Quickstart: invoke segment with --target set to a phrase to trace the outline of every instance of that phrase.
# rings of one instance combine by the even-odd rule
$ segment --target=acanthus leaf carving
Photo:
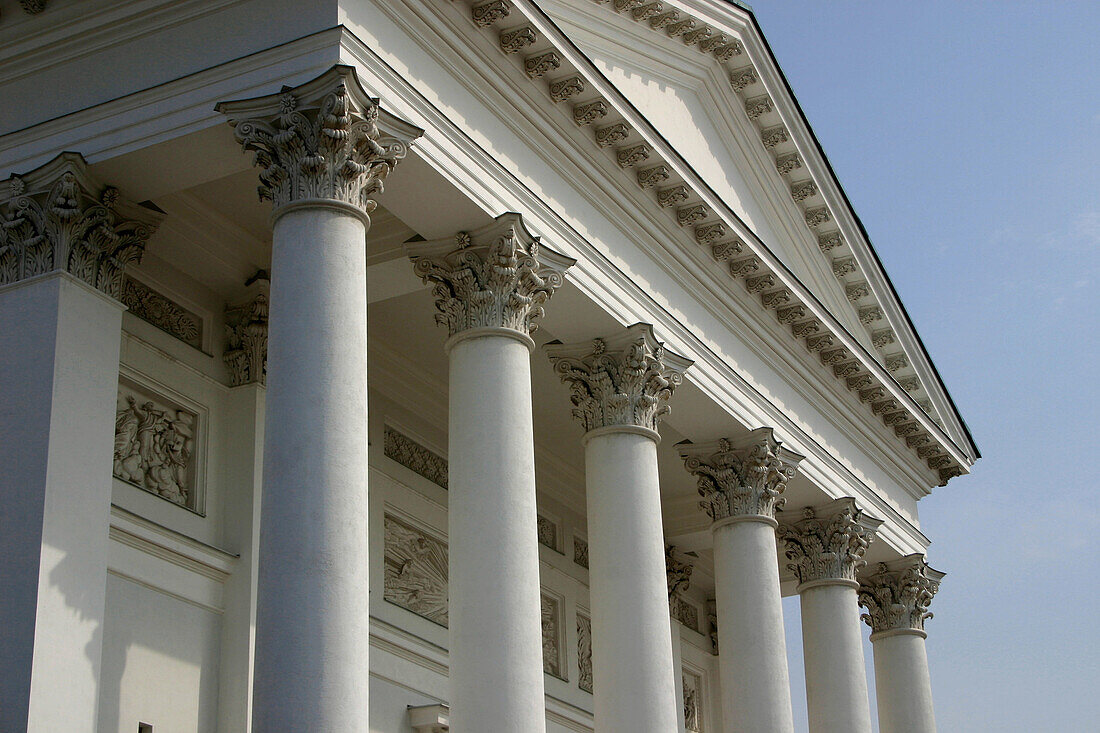
[[[655,431],[659,420],[669,412],[668,402],[674,390],[683,381],[683,374],[692,362],[685,358],[667,351],[656,339],[649,324],[638,323],[631,326],[610,337],[572,344],[550,343],[545,348],[556,372],[571,388],[572,414],[588,432],[598,428],[616,426],[633,426]]]
[[[246,302],[227,309],[225,326],[226,346],[223,357],[230,370],[232,387],[250,383],[266,383],[266,371],[268,331],[268,279],[265,273],[252,282],[253,293]]]
[[[797,467],[803,456],[784,447],[774,436],[774,430],[765,427],[757,429],[737,438],[726,438],[706,443],[681,443],[677,447],[688,471],[696,477],[698,492],[703,498],[700,505],[712,520],[718,521],[732,517],[760,517],[774,519],[776,510],[783,505],[782,494],[789,480],[794,477]]]
[[[448,328],[449,336],[474,328],[508,328],[526,335],[535,331],[545,303],[564,282],[564,273],[575,261],[544,246],[525,228],[520,214],[506,213],[496,218],[492,224],[472,233],[461,233],[452,240],[406,243],[406,250],[414,265],[414,272],[432,286],[437,310],[436,322]]]
[[[862,558],[882,521],[869,516],[857,507],[852,497],[842,497],[820,507],[806,507],[800,520],[788,521],[786,517],[780,517],[779,537],[785,544],[785,554],[789,562],[788,569],[795,574],[801,584],[824,580],[840,580],[855,583],[856,571],[866,563]]]
[[[944,574],[930,567],[922,554],[913,554],[888,563],[878,563],[875,572],[862,577],[858,594],[859,604],[867,610],[860,618],[871,627],[873,633],[903,630],[923,632],[925,620],[933,617],[928,610],[931,601],[938,590]]]

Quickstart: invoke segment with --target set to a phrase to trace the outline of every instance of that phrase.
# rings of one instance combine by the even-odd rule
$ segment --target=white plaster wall
[[[107,580],[107,606],[100,691],[99,733],[135,733],[139,722],[152,724],[155,733],[191,733],[216,730],[220,615],[111,574]]]

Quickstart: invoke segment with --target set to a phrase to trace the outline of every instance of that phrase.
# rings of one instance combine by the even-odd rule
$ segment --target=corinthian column
[[[871,733],[869,702],[858,615],[856,571],[865,564],[863,556],[881,521],[865,515],[849,496],[819,507],[805,509],[801,520],[780,524],[780,536],[785,543],[789,569],[798,576],[810,731],[814,733]]]
[[[365,732],[368,728],[367,386],[365,235],[376,192],[419,131],[384,114],[361,87],[351,67],[337,66],[311,82],[264,97],[218,104],[245,150],[254,152],[260,180],[259,195],[273,202],[273,236],[268,333],[266,414],[258,589],[253,724],[256,733],[308,730]],[[379,119],[401,139],[382,137]]]
[[[449,591],[451,726],[456,733],[534,733],[545,729],[545,709],[533,440],[530,355],[535,345],[531,337],[544,304],[561,284],[573,260],[541,246],[523,225],[520,215],[508,212],[483,229],[445,240],[406,245],[416,273],[433,285],[438,321],[450,333],[444,347],[449,355]]]
[[[770,428],[760,428],[740,437],[699,444],[682,443],[678,448],[689,472],[697,476],[701,505],[712,519],[716,603],[720,626],[718,640],[725,730],[734,732],[771,731],[794,731],[783,625],[776,542],[775,509],[783,503],[782,493],[802,456],[781,446]]]
[[[879,725],[880,733],[935,733],[936,728],[925,642],[924,620],[932,617],[928,607],[945,574],[930,567],[921,554],[913,554],[888,563],[879,563],[875,572],[863,577],[858,593],[859,603],[868,610],[861,618],[873,629],[870,638],[873,648]]]
[[[677,730],[677,701],[672,647],[656,445],[660,439],[656,429],[659,419],[669,411],[667,403],[691,361],[666,351],[654,336],[650,324],[635,324],[610,337],[576,344],[549,344],[546,348],[556,372],[571,386],[574,417],[584,425],[592,626],[595,725],[598,730],[661,733]]]
[[[42,167],[0,184],[0,607],[0,731],[95,731],[100,679],[112,479],[112,450],[118,393],[118,367],[123,306],[119,301],[125,265],[138,262],[163,213],[125,200],[117,189],[93,180],[80,154],[64,153]]]

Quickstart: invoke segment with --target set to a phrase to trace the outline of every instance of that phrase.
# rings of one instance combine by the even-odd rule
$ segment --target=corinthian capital
[[[67,152],[29,173],[12,176],[0,186],[0,285],[55,271],[65,271],[116,299],[121,298],[122,278],[126,265],[140,263],[147,241],[163,218],[163,212],[150,204],[137,205],[123,199],[118,189],[98,182],[90,175],[82,155]]]
[[[908,631],[923,633],[925,619],[932,618],[928,608],[945,574],[930,567],[922,554],[912,554],[888,563],[879,563],[875,571],[862,577],[858,594],[859,602],[868,611],[860,616],[871,628],[873,633]]]
[[[668,351],[655,339],[651,324],[637,323],[612,336],[573,344],[552,343],[545,346],[548,355],[561,379],[571,386],[572,415],[589,431],[610,426],[630,426],[656,431],[658,421],[670,411],[667,403],[676,387],[682,383],[684,371],[694,362]]]
[[[753,518],[764,518],[774,523],[775,512],[784,502],[782,495],[788,481],[795,475],[797,465],[804,457],[784,447],[775,438],[772,428],[758,428],[738,438],[727,438],[705,443],[682,443],[677,447],[688,471],[697,477],[699,494],[704,498],[699,504],[715,522],[736,517]]]
[[[232,386],[266,382],[266,370],[268,331],[268,306],[269,280],[265,271],[260,271],[248,282],[249,294],[245,301],[226,309],[225,319],[226,345],[223,357],[230,370]]]
[[[882,521],[869,516],[857,507],[852,497],[842,497],[822,506],[803,510],[802,519],[788,523],[780,522],[779,535],[786,545],[786,556],[790,562],[787,567],[798,577],[801,584],[819,581],[846,581],[855,586],[856,571],[865,564],[863,556]]]
[[[339,201],[369,214],[377,205],[371,197],[383,191],[383,181],[407,152],[408,147],[423,131],[379,109],[377,99],[371,98],[361,86],[352,67],[337,65],[315,79],[297,87],[285,87],[278,93],[250,99],[217,103],[216,110],[227,116],[237,139],[246,151],[254,151],[254,165],[260,168],[258,190],[261,199],[271,199],[276,212],[286,205],[299,201],[318,200]]]
[[[490,328],[515,330],[526,337],[537,329],[537,319],[543,315],[543,306],[564,281],[564,272],[576,261],[540,245],[539,239],[530,233],[518,213],[506,213],[497,217],[492,224],[473,232],[461,232],[451,239],[406,244],[406,251],[413,263],[415,273],[432,286],[437,310],[436,322],[447,327],[451,337],[472,329]]]

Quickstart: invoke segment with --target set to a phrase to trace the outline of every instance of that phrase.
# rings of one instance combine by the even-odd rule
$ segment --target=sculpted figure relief
[[[124,388],[120,392],[120,405],[116,415],[113,473],[116,477],[187,508],[196,509],[196,498],[194,494],[192,460],[196,427],[196,416],[184,410],[156,404],[152,399],[139,402],[137,394]]]

